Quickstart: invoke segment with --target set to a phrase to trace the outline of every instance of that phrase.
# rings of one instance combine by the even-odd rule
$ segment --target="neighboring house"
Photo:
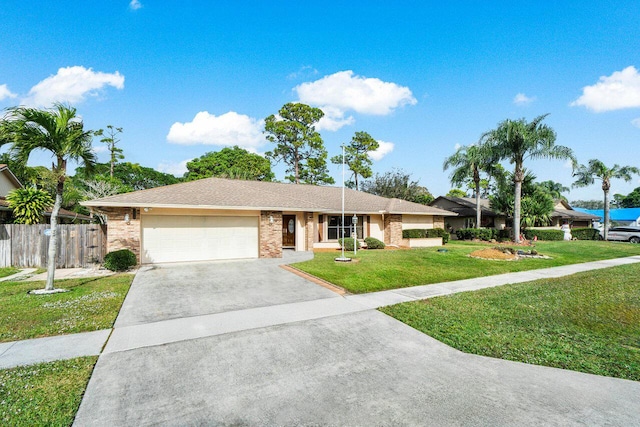
[[[462,228],[474,228],[476,220],[476,203],[475,198],[461,198],[440,196],[433,201],[429,205],[457,213],[459,217],[449,218],[446,220],[447,224],[447,228],[455,230]],[[569,224],[572,228],[583,227],[591,227],[593,222],[599,220],[598,216],[573,209],[565,200],[557,200],[554,206],[554,210],[551,216],[551,223],[548,227],[558,228],[565,224]],[[493,228],[500,229],[505,228],[507,222],[507,218],[504,214],[495,212],[490,208],[488,199],[481,199],[481,226],[484,228]]]
[[[625,226],[640,226],[640,208],[618,208],[618,209],[609,209],[610,217],[610,221],[616,225]],[[604,209],[595,210],[580,208],[576,208],[576,210],[598,217],[600,220],[604,220]],[[600,225],[598,222],[598,229]]]
[[[12,222],[13,212],[6,198],[7,194],[11,191],[23,187],[15,175],[10,170],[6,164],[0,164],[0,223],[8,223]],[[63,209],[61,209],[58,216],[60,223],[86,222],[90,222],[93,220],[88,216]],[[49,209],[45,214],[45,222],[50,223],[51,210]]]
[[[455,231],[462,228],[475,228],[476,218],[476,198],[464,198],[441,196],[430,202],[431,206],[457,213],[458,217],[447,218],[446,223],[447,229]],[[481,227],[501,229],[505,227],[506,223],[506,217],[504,214],[495,212],[490,208],[488,199],[480,199],[481,213]]]
[[[594,222],[597,222],[600,218],[600,216],[572,208],[569,203],[563,200],[556,200],[554,207],[554,210],[551,216],[552,223],[549,225],[552,227],[560,227],[564,224],[568,224],[573,228],[592,227]]]
[[[342,188],[334,187],[209,178],[200,180],[122,194],[81,203],[107,216],[107,251],[126,248],[136,253],[141,263],[188,261],[242,258],[281,258],[283,249],[305,251],[323,247],[336,248],[341,226]],[[400,245],[402,241],[402,230],[414,228],[444,228],[444,218],[456,214],[445,210],[397,199],[389,199],[345,188],[345,223],[351,226],[351,217],[357,215],[357,238],[374,237],[391,245]]]

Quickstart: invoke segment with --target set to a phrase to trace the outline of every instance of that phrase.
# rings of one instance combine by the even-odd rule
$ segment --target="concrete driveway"
[[[285,252],[285,259],[262,259],[170,264],[161,264],[142,268],[136,276],[115,324],[115,328],[165,320],[189,317],[326,298],[337,297],[335,293],[314,284],[281,268],[280,264],[297,262],[312,258],[312,254],[305,252]]]
[[[205,301],[176,302],[182,293],[167,292],[168,302],[158,297],[156,290],[165,286],[184,286],[176,275],[183,266],[167,266],[138,274],[130,292],[131,298],[142,298],[142,288],[148,288],[157,302],[146,304],[139,316],[127,311],[137,311],[131,300],[126,303],[111,338],[97,364],[74,424],[79,426],[172,425],[231,425],[235,426],[326,425],[333,426],[440,425],[640,425],[640,383],[506,361],[461,353],[379,312],[304,281],[277,267],[277,263],[255,262],[256,283],[242,285],[248,268],[246,263],[211,263],[190,279],[200,292],[210,286],[218,297],[198,293]],[[172,282],[149,285],[158,270]],[[289,283],[297,292],[282,292],[282,283]],[[219,285],[208,285],[225,276]],[[182,313],[193,317],[175,318]],[[220,290],[223,283],[229,295]],[[255,294],[261,302],[252,301]]]

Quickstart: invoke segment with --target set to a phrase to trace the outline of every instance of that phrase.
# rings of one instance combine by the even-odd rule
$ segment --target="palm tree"
[[[493,167],[497,162],[492,158],[493,154],[486,145],[480,144],[460,147],[453,155],[445,159],[443,166],[443,170],[454,168],[450,176],[451,185],[461,186],[470,179],[474,182],[476,205],[476,228],[480,228],[481,220],[480,191],[481,171],[491,175],[493,171]]]
[[[640,170],[637,167],[627,166],[622,167],[616,164],[609,169],[604,163],[597,159],[593,159],[588,162],[588,166],[580,165],[574,172],[573,176],[577,178],[573,185],[575,187],[583,187],[594,184],[596,178],[602,181],[602,189],[604,193],[604,239],[606,240],[608,236],[609,222],[609,213],[610,203],[609,192],[611,185],[611,179],[623,179],[628,182],[632,179],[632,174],[640,174]]]
[[[76,114],[75,108],[61,104],[55,104],[53,108],[45,110],[23,107],[16,107],[8,109],[8,116],[2,121],[1,126],[9,135],[5,141],[12,143],[11,154],[16,160],[26,164],[31,153],[37,150],[50,151],[55,160],[52,164],[52,172],[56,178],[56,192],[54,204],[51,216],[51,234],[48,251],[47,280],[44,290],[50,291],[54,289],[54,279],[56,262],[58,233],[57,218],[61,206],[66,176],[67,162],[72,159],[91,171],[96,162],[96,157],[92,150],[91,144],[93,132],[84,130],[82,121]]]
[[[544,158],[565,160],[569,158],[575,165],[576,161],[572,150],[568,147],[555,145],[556,133],[552,128],[542,123],[548,114],[535,117],[529,124],[524,118],[517,120],[506,120],[498,124],[496,129],[486,132],[481,139],[490,146],[493,153],[501,160],[507,160],[514,165],[514,173],[513,178],[515,186],[514,195],[514,238],[516,243],[520,243],[521,194],[522,182],[524,178],[524,160],[529,159],[540,159]]]

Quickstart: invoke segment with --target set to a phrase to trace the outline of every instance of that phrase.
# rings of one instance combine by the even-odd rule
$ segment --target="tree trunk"
[[[481,215],[480,194],[480,182],[476,181],[475,185],[476,197],[476,227],[477,229],[481,228]]]
[[[112,150],[112,152],[110,166],[110,178],[113,178],[114,172],[115,154]]]
[[[359,190],[358,175],[359,174],[355,173],[354,174],[355,187],[356,191],[360,191]]]
[[[295,161],[294,159],[295,165],[294,164],[295,171],[295,184],[299,184],[299,158],[298,151],[296,148],[295,153]]]
[[[58,215],[62,202],[63,186],[63,182],[59,182],[56,189],[56,195],[54,204],[50,219],[51,233],[48,250],[47,276],[45,290],[49,291],[54,289],[54,280],[56,264],[57,252],[58,230],[57,221]]]
[[[524,174],[520,166],[521,165],[516,165],[514,176],[514,185],[515,189],[514,194],[514,214],[513,223],[514,239],[515,243],[521,243],[520,234],[520,228],[521,206],[521,190]]]
[[[604,199],[604,240],[607,240],[609,228],[610,206],[609,188],[607,188],[603,183]]]

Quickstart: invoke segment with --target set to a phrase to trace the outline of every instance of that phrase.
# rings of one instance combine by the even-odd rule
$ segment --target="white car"
[[[634,226],[617,226],[609,229],[608,234],[607,240],[620,241],[628,241],[632,243],[640,243],[640,227]],[[601,236],[603,236],[603,230],[601,230]]]

